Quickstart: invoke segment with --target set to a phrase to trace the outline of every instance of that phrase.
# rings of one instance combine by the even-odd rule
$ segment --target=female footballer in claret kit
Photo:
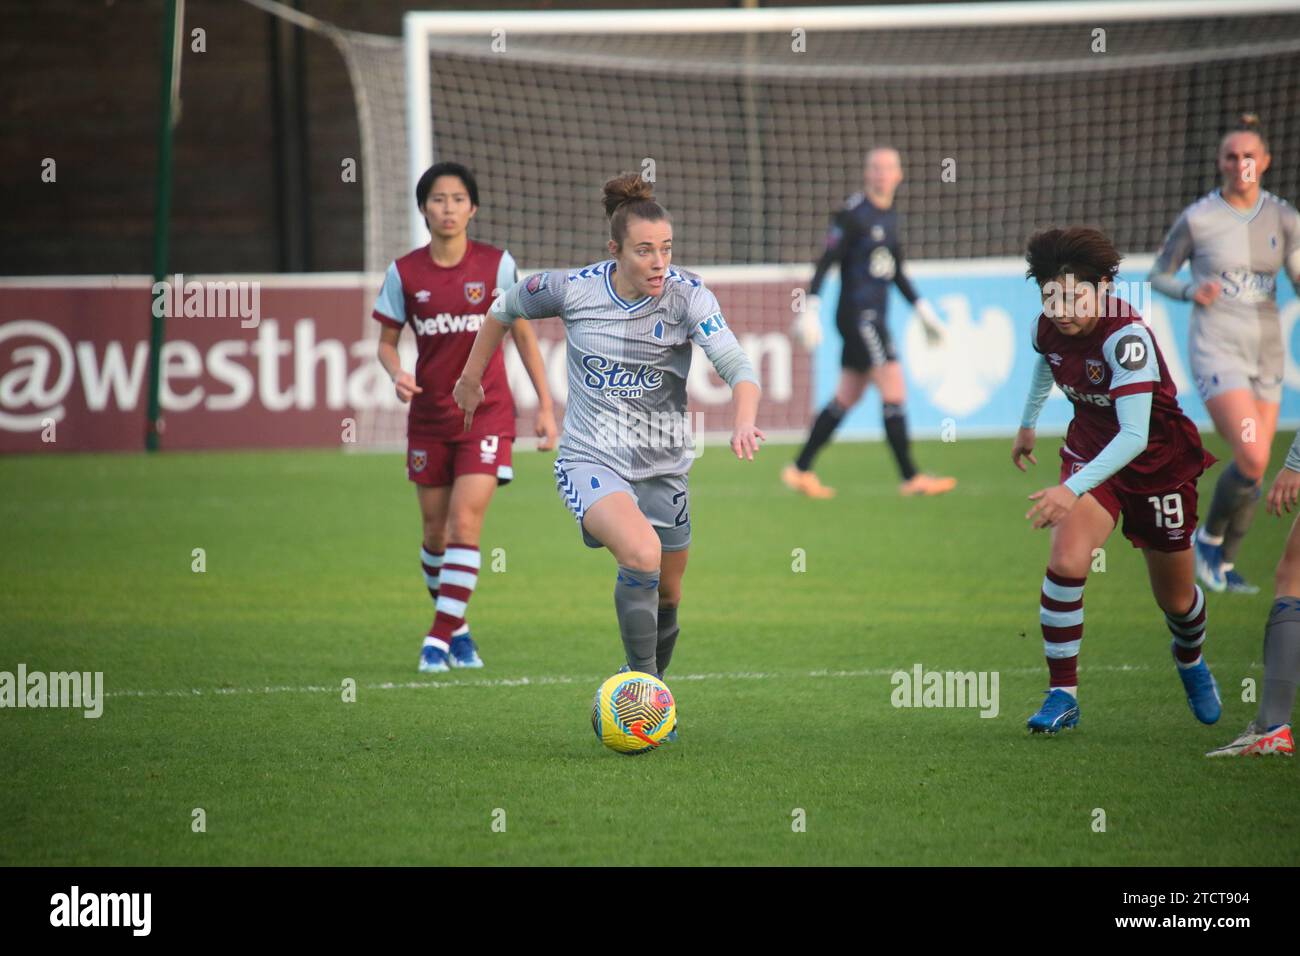
[[[1060,483],[1029,495],[1034,504],[1027,515],[1035,528],[1051,527],[1051,552],[1040,594],[1040,618],[1050,685],[1040,710],[1027,720],[1032,733],[1053,733],[1077,725],[1079,716],[1077,665],[1083,631],[1083,590],[1094,557],[1123,517],[1123,533],[1146,559],[1152,592],[1172,636],[1171,652],[1191,709],[1200,722],[1213,725],[1222,713],[1218,690],[1202,652],[1206,631],[1205,598],[1196,581],[1191,545],[1197,518],[1197,477],[1215,460],[1202,447],[1197,429],[1178,407],[1176,388],[1149,328],[1128,303],[1112,295],[1121,257],[1105,234],[1086,227],[1039,232],[1030,239],[1027,252],[1028,274],[1040,287],[1044,307],[1030,329],[1035,357],[1031,388],[1012,451],[1012,462],[1024,472],[1024,459],[1035,465],[1035,425],[1054,382],[1073,404],[1074,414],[1061,450]]]
[[[755,425],[760,392],[756,376],[713,295],[695,275],[671,266],[673,232],[669,213],[653,199],[652,186],[630,172],[605,183],[603,205],[609,220],[609,259],[579,269],[539,273],[506,291],[488,314],[496,321],[484,323],[454,393],[468,427],[474,427],[484,403],[483,374],[506,332],[521,319],[560,316],[566,329],[569,388],[564,427],[555,472],[561,498],[576,518],[587,546],[608,548],[618,564],[613,598],[628,668],[660,677],[668,668],[679,633],[677,614],[691,533],[687,472],[693,458],[693,447],[660,431],[663,422],[682,421],[687,415],[686,383],[694,342],[733,391],[735,411],[731,448],[739,459],[752,459],[764,435]],[[630,433],[618,424],[638,423]]]
[[[421,563],[426,585],[435,605],[435,617],[421,648],[418,670],[424,673],[446,672],[453,667],[476,668],[484,665],[466,622],[467,607],[476,585],[480,564],[479,537],[488,506],[497,487],[512,480],[512,445],[515,434],[515,410],[501,353],[493,356],[482,377],[485,398],[473,430],[462,428],[463,417],[452,398],[452,390],[495,293],[515,283],[516,266],[508,251],[468,239],[467,227],[478,208],[478,185],[472,173],[461,164],[444,162],[427,169],[416,186],[416,200],[431,233],[431,242],[390,263],[372,316],[382,324],[378,356],[403,402],[409,402],[407,476],[415,484],[423,523]],[[557,432],[537,339],[525,321],[512,327],[517,349],[539,398],[537,432],[543,449],[551,447]],[[414,374],[402,370],[396,344],[408,324],[415,334],[418,356]]]

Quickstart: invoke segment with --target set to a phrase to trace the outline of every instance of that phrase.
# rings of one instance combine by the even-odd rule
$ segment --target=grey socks
[[[1267,624],[1264,646],[1265,674],[1259,712],[1256,723],[1262,730],[1281,724],[1291,723],[1298,682],[1300,678],[1300,597],[1281,597],[1274,603]]]
[[[679,632],[676,607],[659,607],[658,614],[657,660],[660,675],[666,674]]]
[[[1205,533],[1211,537],[1223,539],[1223,553],[1225,563],[1233,563],[1242,541],[1252,522],[1256,505],[1261,494],[1260,483],[1250,480],[1240,472],[1235,462],[1231,462],[1220,475],[1216,483],[1210,509],[1204,525]]]
[[[657,659],[658,631],[658,597],[659,571],[637,571],[619,565],[614,597],[619,626],[628,665],[635,670],[651,674],[658,673]]]

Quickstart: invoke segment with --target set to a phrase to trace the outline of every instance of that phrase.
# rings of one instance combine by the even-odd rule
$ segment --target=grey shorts
[[[588,533],[581,523],[586,511],[599,500],[613,492],[626,492],[631,496],[658,534],[663,552],[680,551],[689,547],[691,537],[687,474],[654,477],[646,480],[629,482],[605,466],[586,462],[571,462],[557,458],[554,469],[558,490],[564,502],[579,523],[587,547],[600,548],[605,546]]]
[[[1280,403],[1282,397],[1285,354],[1278,321],[1246,319],[1246,323],[1258,321],[1258,328],[1237,326],[1230,331],[1226,325],[1193,322],[1189,343],[1190,365],[1194,381],[1202,400],[1206,401],[1230,390],[1250,389],[1257,401]]]

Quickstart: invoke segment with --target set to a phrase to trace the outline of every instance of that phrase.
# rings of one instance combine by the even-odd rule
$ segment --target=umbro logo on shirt
[[[425,303],[430,299],[431,293],[426,290],[420,290],[415,293],[415,298],[418,302]]]

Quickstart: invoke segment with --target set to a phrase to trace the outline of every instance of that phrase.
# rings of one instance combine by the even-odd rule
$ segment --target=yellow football
[[[671,691],[662,681],[648,673],[630,671],[616,674],[605,681],[596,693],[592,711],[592,726],[597,737],[604,745],[617,752],[628,755],[647,753],[657,748],[676,727],[676,707]]]

